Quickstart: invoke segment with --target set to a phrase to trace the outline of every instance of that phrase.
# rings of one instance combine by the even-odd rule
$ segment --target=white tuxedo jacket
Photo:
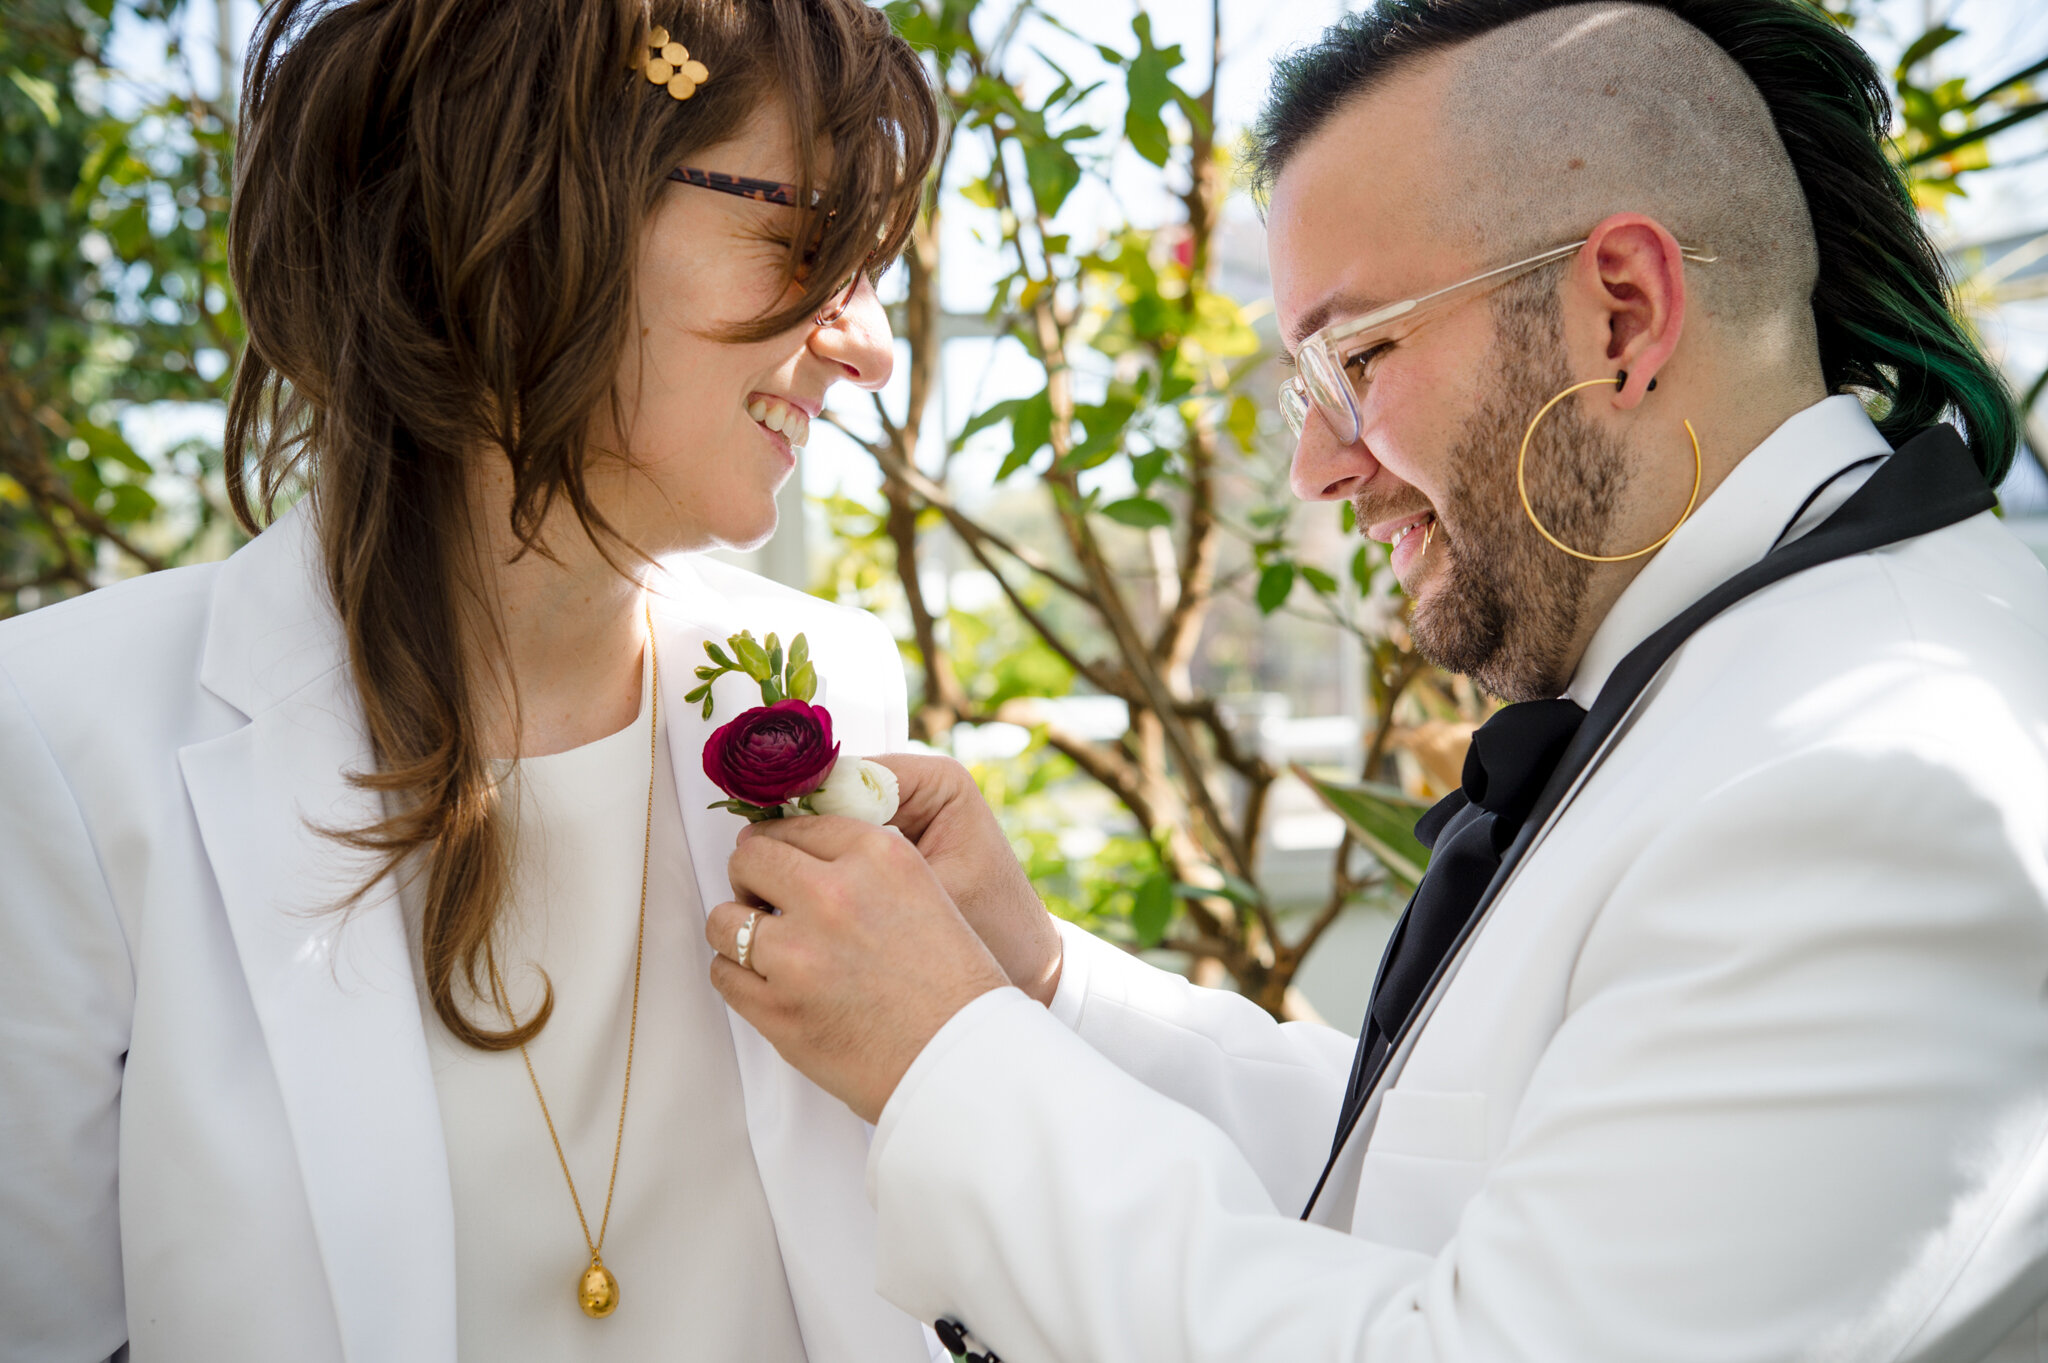
[[[2048,1359],[2048,1082],[2048,574],[1988,513],[1927,536],[1809,571],[1759,592],[1695,634],[1541,837],[1462,951],[1351,1137],[1311,1224],[1295,1219],[1325,1162],[1352,1056],[1352,1039],[1323,1028],[1277,1024],[1240,997],[1197,989],[1072,930],[1052,1011],[1004,989],[963,1009],[921,1055],[881,1116],[868,1173],[881,1218],[883,1292],[911,1312],[958,1320],[1008,1362],[1739,1363],[1748,1360]],[[1832,398],[1796,416],[1746,459],[1634,581],[1599,630],[1572,691],[1585,704],[1635,643],[1768,550],[1816,486],[1887,447],[1851,398]],[[1848,495],[1852,475],[1799,520],[1807,529]]]
[[[455,1357],[453,1227],[446,1150],[397,896],[382,886],[345,919],[331,912],[361,869],[308,826],[361,826],[379,810],[343,777],[371,762],[338,626],[319,578],[309,518],[293,514],[223,564],[159,573],[0,624],[0,1358],[10,1363],[88,1363],[128,1345],[133,1362],[447,1363]],[[928,1359],[927,1334],[874,1293],[874,1217],[861,1188],[869,1129],[790,1068],[743,1019],[729,1015],[753,1148],[807,1353],[814,1363]],[[652,608],[664,656],[700,660],[702,641],[745,629],[809,634],[838,735],[854,753],[902,747],[906,713],[899,655],[879,623],[709,560],[674,560]],[[662,698],[690,854],[706,909],[730,897],[725,869],[740,820],[705,807],[719,796],[701,770],[708,725],[680,698],[695,682],[684,665],[664,670]]]

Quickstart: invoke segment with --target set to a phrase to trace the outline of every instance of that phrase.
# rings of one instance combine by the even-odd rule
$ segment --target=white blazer
[[[446,1363],[455,1358],[453,1222],[445,1146],[404,928],[395,892],[381,884],[346,918],[324,910],[351,891],[360,868],[311,828],[361,826],[379,807],[343,777],[371,764],[338,624],[321,583],[310,518],[293,513],[224,563],[151,575],[0,624],[0,1358],[12,1363],[87,1363],[128,1347],[132,1361]],[[785,1064],[746,1022],[729,1014],[752,1144],[806,1350],[813,1363],[928,1359],[928,1334],[874,1293],[873,1216],[861,1189],[869,1128]],[[896,647],[879,622],[709,560],[673,560],[653,607],[662,652],[683,660],[738,629],[809,634],[838,734],[850,752],[886,751],[905,743],[904,683]],[[682,700],[692,669],[666,670],[663,701],[687,840],[706,909],[730,897],[725,868],[741,821],[705,807],[719,796],[701,770],[708,725]]]
[[[959,1013],[920,1056],[883,1113],[870,1159],[885,1294],[914,1313],[958,1320],[1010,1363],[1159,1360],[1312,1363],[1741,1363],[1746,1360],[2048,1359],[2048,1122],[2048,575],[1989,513],[1927,536],[1803,573],[1754,595],[1696,633],[1525,860],[1466,946],[1349,1142],[1313,1224],[1295,1219],[1328,1155],[1353,1044],[1330,1029],[1275,1022],[1240,997],[1196,989],[1073,930],[1052,1011],[1004,989]],[[1583,703],[1636,642],[1767,551],[1813,488],[1886,447],[1852,398],[1833,398],[1796,416],[1744,461],[1634,581],[1599,629],[1572,690]]]

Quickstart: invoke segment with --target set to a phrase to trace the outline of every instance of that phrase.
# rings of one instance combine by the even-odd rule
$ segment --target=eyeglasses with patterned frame
[[[797,207],[801,192],[799,187],[788,183],[727,174],[690,167],[677,167],[669,172],[667,178],[687,185],[781,206]],[[844,285],[834,290],[831,303],[812,319],[818,327],[831,326],[839,320],[850,306],[862,280],[874,263],[875,255],[871,251]],[[820,235],[836,216],[836,210],[826,210],[820,228]],[[800,265],[796,282],[806,283],[807,265]],[[822,197],[814,190],[811,197],[812,208],[818,207]]]
[[[1588,239],[1579,239],[1414,298],[1385,305],[1357,318],[1325,326],[1301,341],[1292,360],[1299,371],[1280,385],[1278,398],[1281,411],[1297,440],[1301,436],[1311,409],[1320,415],[1342,445],[1357,443],[1363,431],[1359,404],[1371,379],[1370,363],[1380,350],[1420,322],[1579,251]],[[1703,248],[1680,245],[1681,257],[1699,264],[1713,263],[1719,258]],[[1355,380],[1346,377],[1355,368]]]

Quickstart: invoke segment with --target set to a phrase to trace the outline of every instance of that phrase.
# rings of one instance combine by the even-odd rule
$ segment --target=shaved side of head
[[[1636,3],[1595,2],[1547,10],[1485,33],[1444,53],[1451,67],[1442,113],[1447,228],[1471,232],[1480,259],[1505,261],[1571,240],[1611,214],[1634,211],[1659,219],[1683,244],[1718,255],[1717,263],[1686,272],[1699,314],[1761,364],[1814,363],[1818,350],[1811,304],[1819,267],[1814,231],[1797,175],[1760,93],[1735,62],[1701,31],[1667,11]]]
[[[1817,358],[1823,390],[1862,395],[1882,432],[1897,444],[1933,422],[1957,419],[1988,485],[2000,483],[2018,446],[2019,416],[2009,388],[1955,308],[1952,280],[1887,149],[1892,116],[1886,79],[1858,43],[1808,0],[1374,0],[1275,64],[1272,92],[1248,139],[1253,196],[1264,200],[1285,167],[1338,117],[1405,75],[1452,67],[1439,99],[1441,148],[1425,184],[1402,186],[1490,262],[1568,242],[1619,210],[1657,219],[1683,243],[1717,253],[1717,263],[1685,270],[1693,326],[1726,339],[1723,354],[1760,376]]]

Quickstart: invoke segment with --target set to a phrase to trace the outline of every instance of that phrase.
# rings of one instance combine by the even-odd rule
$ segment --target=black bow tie
[[[1362,1096],[1358,1089],[1397,1036],[1500,867],[1502,854],[1514,840],[1587,713],[1569,699],[1516,703],[1502,708],[1474,733],[1462,773],[1462,786],[1431,808],[1416,825],[1416,837],[1433,851],[1429,866],[1388,942],[1370,1003],[1346,1100],[1346,1114]]]

